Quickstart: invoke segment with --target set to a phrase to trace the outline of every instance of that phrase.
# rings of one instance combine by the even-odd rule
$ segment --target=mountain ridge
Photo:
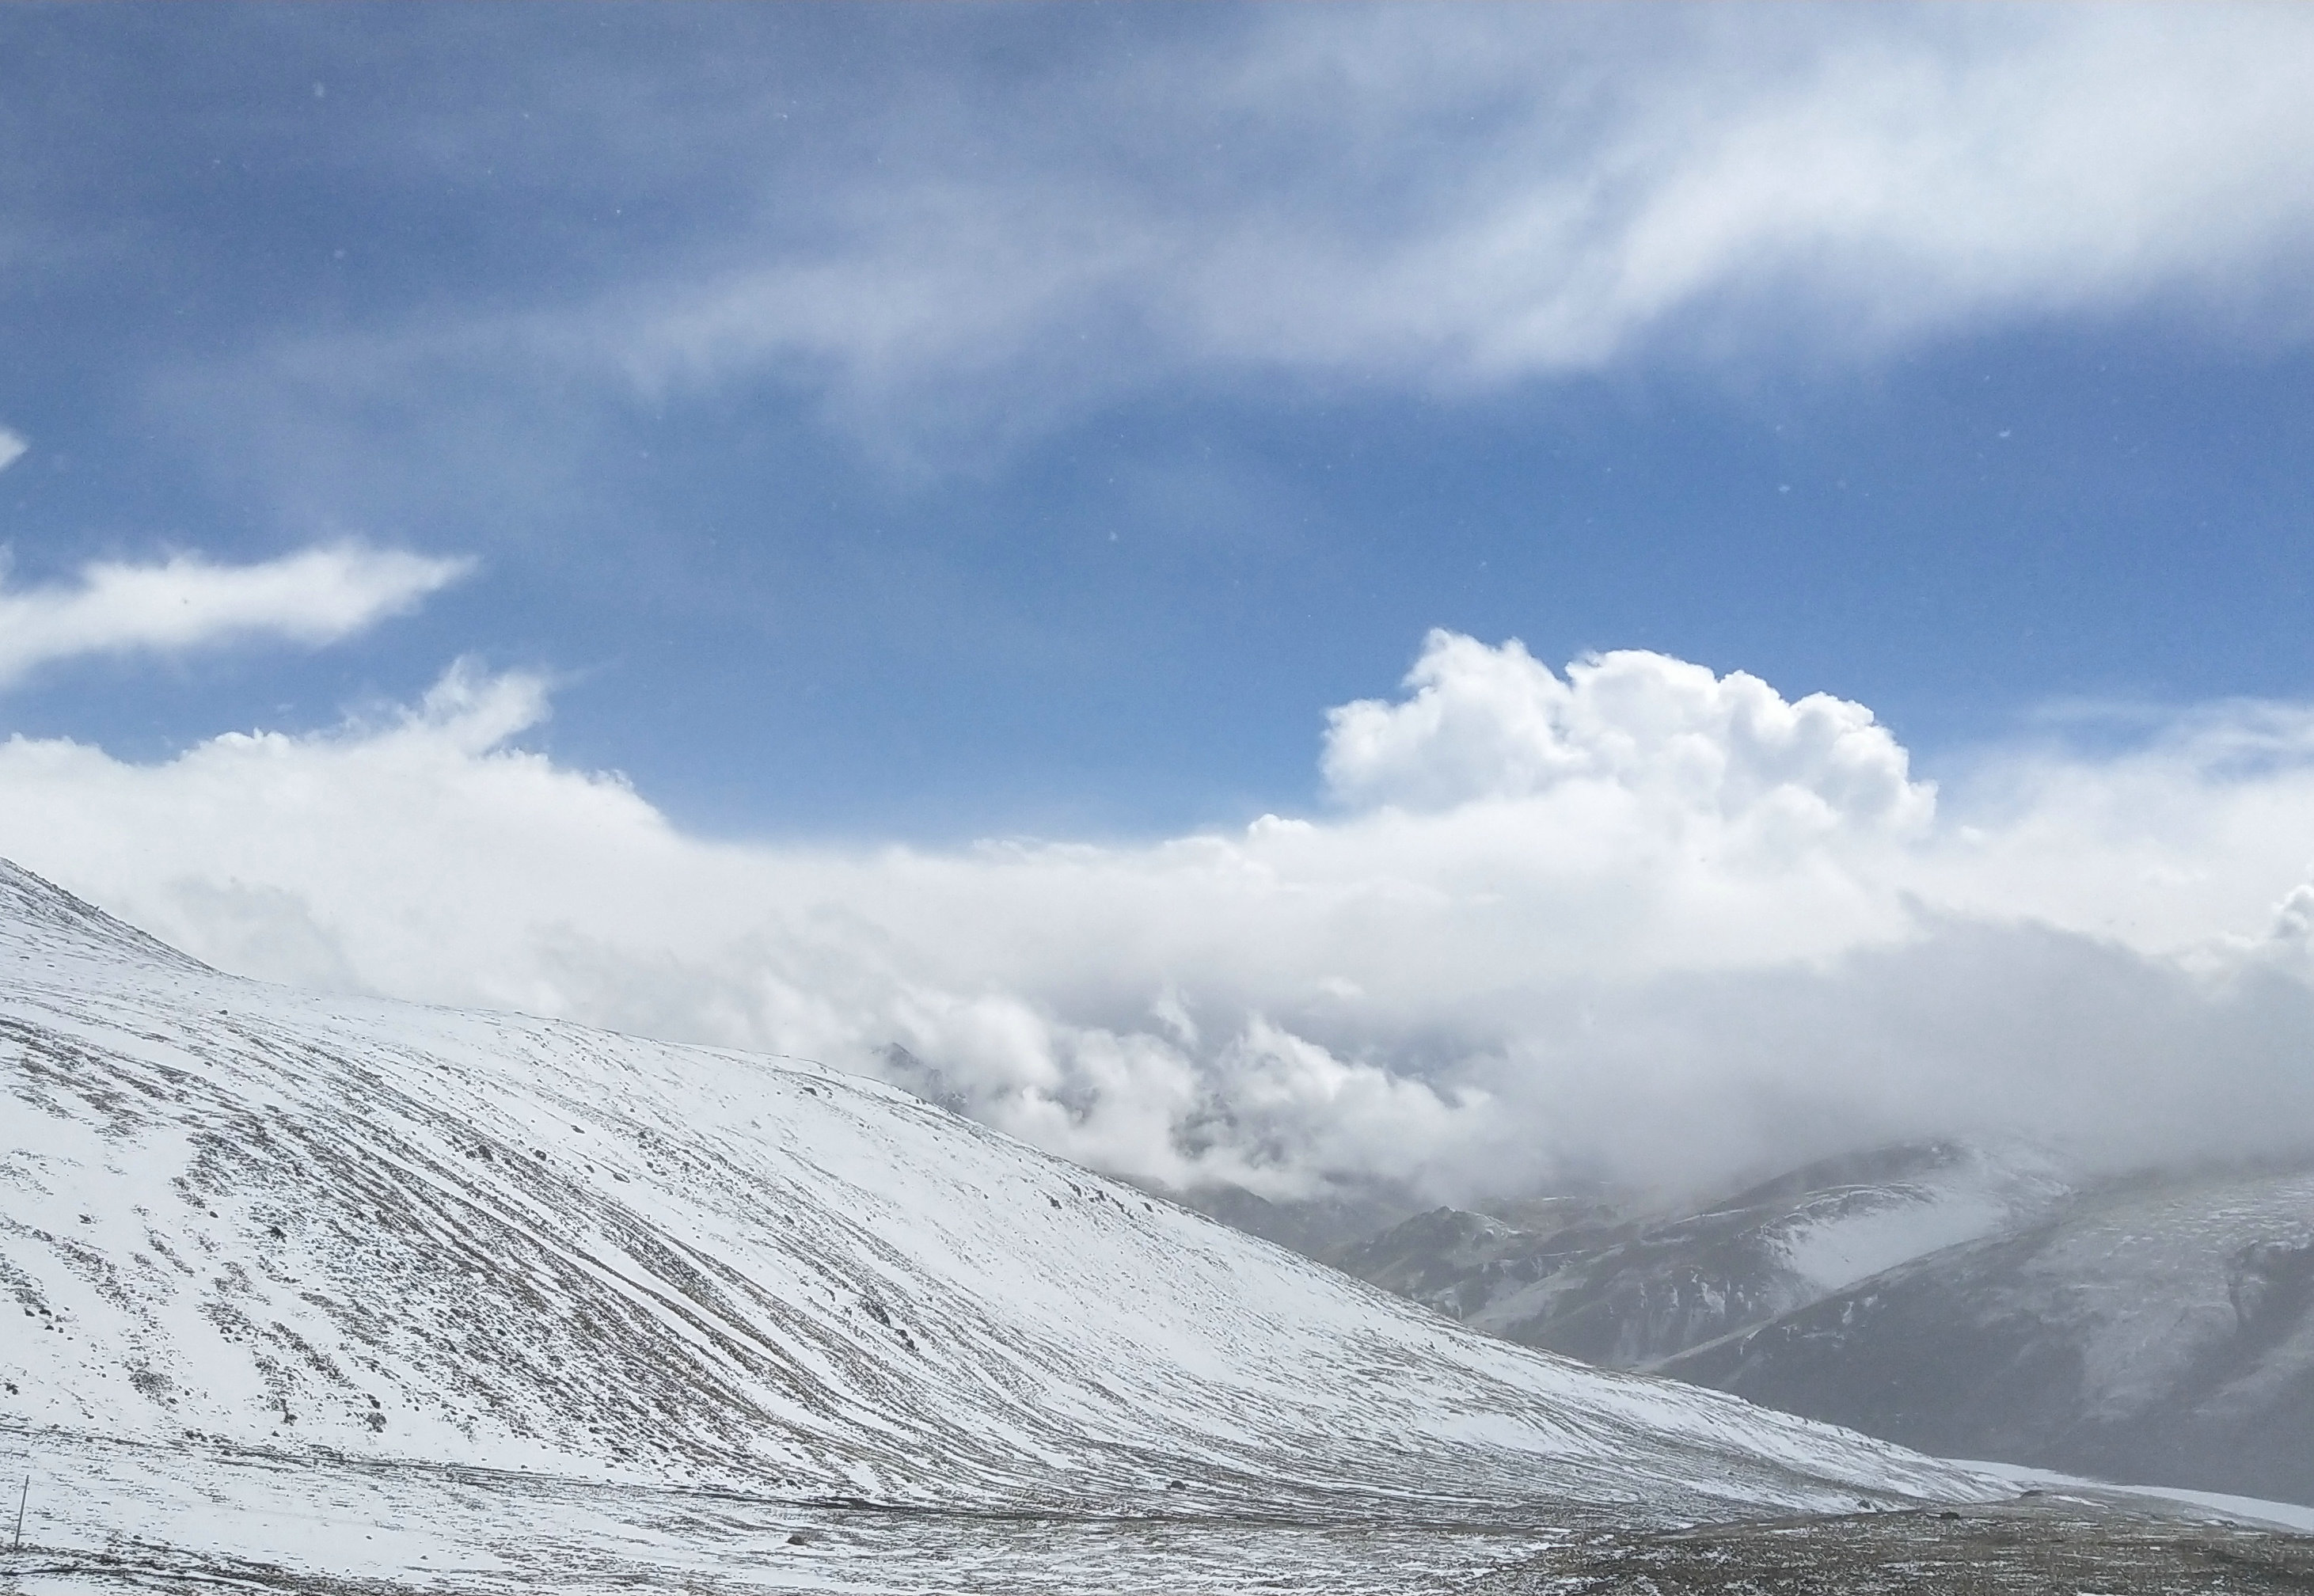
[[[1489,1333],[1615,1364],[1667,1373],[1943,1455],[1989,1459],[2115,1479],[2314,1503],[2314,1168],[2292,1160],[2066,1179],[2045,1154],[1940,1142],[1902,1145],[1809,1165],[1685,1212],[1624,1214],[1596,1204],[1560,1204],[1532,1229],[1478,1212],[1436,1209],[1329,1257],[1349,1271]]]
[[[543,1020],[295,992],[208,971],[10,867],[0,867],[0,1061],[18,1134],[0,1164],[0,1291],[22,1331],[0,1345],[0,1426],[389,1468],[451,1466],[904,1507],[1107,1512],[1185,1508],[1384,1517],[1481,1503],[1668,1522],[1749,1512],[1999,1497],[2008,1488],[1954,1466],[1715,1394],[1515,1349],[1127,1186],[1065,1164],[893,1088],[800,1062],[665,1045]]]
[[[2283,1163],[2122,1179],[2086,1190],[2039,1221],[1924,1255],[1781,1317],[1661,1361],[1658,1369],[1913,1444],[2113,1478],[2314,1503],[2314,1168]]]

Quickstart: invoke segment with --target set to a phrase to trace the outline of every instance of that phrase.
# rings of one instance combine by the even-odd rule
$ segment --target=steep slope
[[[1441,1208],[1332,1257],[1344,1270],[1502,1337],[1615,1366],[1645,1365],[1814,1302],[1886,1268],[1963,1240],[2006,1232],[2061,1200],[2066,1189],[2034,1160],[1940,1143],[1898,1147],[1812,1165],[1691,1213],[1629,1217],[1603,1204],[1561,1199],[1502,1217]]]
[[[2299,1502],[2314,1502],[2314,1169],[2225,1171],[2142,1180],[2081,1195],[2042,1223],[1919,1258],[1747,1333],[1690,1353],[1665,1366],[1677,1374],[1940,1451]]]
[[[300,994],[210,972],[12,868],[0,866],[0,1283],[14,1328],[0,1339],[0,1425],[96,1470],[102,1442],[190,1445],[340,1469],[420,1463],[825,1501],[1050,1512],[1185,1508],[1401,1516],[1475,1503],[1598,1508],[1645,1521],[1996,1493],[1982,1477],[1873,1442],[1666,1381],[1596,1371],[1476,1334],[1211,1221],[1064,1164],[891,1089],[800,1063],[672,1046],[522,1018]]]

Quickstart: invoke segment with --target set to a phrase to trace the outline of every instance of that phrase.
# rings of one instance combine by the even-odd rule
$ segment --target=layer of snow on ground
[[[725,1493],[730,1501],[1074,1515],[1265,1513],[1300,1523],[1380,1524],[1456,1515],[1597,1511],[1635,1522],[2001,1495],[1984,1476],[1697,1389],[1597,1371],[1502,1343],[881,1086],[803,1063],[667,1045],[525,1018],[302,994],[210,972],[4,864],[0,872],[0,1439],[49,1461],[47,1491],[76,1503],[75,1536],[101,1533],[98,1473],[146,1478],[155,1522],[246,1522],[242,1556],[288,1555],[305,1521],[224,1499],[258,1479],[290,1478],[267,1500],[313,1501],[325,1477],[358,1503],[322,1535],[325,1551],[399,1533],[362,1503],[379,1478],[438,1495],[448,1468],[586,1490]]]
[[[2119,1485],[2047,1470],[1992,1461],[1956,1460],[1958,1467],[2009,1481],[2021,1487],[2062,1490],[2091,1490],[2098,1493],[2146,1497],[2209,1509],[2227,1519],[2292,1530],[2302,1534],[2314,1534],[2314,1506],[2215,1493],[2175,1488]]]

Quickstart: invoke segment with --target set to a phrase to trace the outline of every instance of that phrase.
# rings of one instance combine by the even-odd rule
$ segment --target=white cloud
[[[1600,367],[1647,350],[1703,360],[1781,345],[1865,355],[1960,327],[2170,305],[2297,337],[2314,326],[2305,268],[2314,249],[2314,18],[2284,7],[1877,13],[1789,25],[1672,17],[1614,32],[1541,13],[1285,13],[1248,32],[1156,50],[1137,82],[1035,85],[1039,112],[1009,139],[978,128],[955,149],[900,146],[810,244],[779,240],[757,263],[669,281],[562,326],[650,386],[788,365],[852,401],[888,402],[895,390],[1027,375],[1020,393],[1075,392],[1179,373],[1276,369],[1454,388]],[[1032,130],[1092,128],[1121,101],[1163,106],[1153,149]]]
[[[100,560],[83,567],[76,585],[12,589],[0,586],[0,687],[12,683],[42,665],[89,655],[174,651],[235,640],[270,637],[309,645],[327,644],[359,632],[382,619],[402,613],[473,569],[468,560],[432,558],[342,542],[243,566],[222,565],[188,553],[153,565]]]
[[[508,742],[548,709],[540,682],[459,669],[406,715],[322,736],[223,736],[159,765],[133,765],[73,741],[13,739],[0,748],[0,850],[223,966],[322,984],[555,1013],[641,1032],[809,1054],[958,1093],[989,1121],[1095,1165],[1161,1179],[1231,1178],[1283,1195],[1344,1178],[1391,1178],[1445,1199],[1577,1173],[1696,1183],[1869,1140],[1931,1133],[2029,1133],[2106,1163],[2275,1145],[2314,1125],[2314,961],[2304,931],[2314,833],[2314,710],[2224,705],[2124,756],[1997,755],[1935,795],[1862,708],[1637,652],[1547,670],[1516,646],[1431,638],[1400,699],[1336,710],[1327,754],[1340,810],[1134,847],[993,843],[961,851],[844,851],[708,841],[683,834],[620,778],[569,770]],[[896,1042],[938,1080],[882,1054]]]
[[[15,463],[26,452],[30,445],[22,436],[4,427],[0,427],[0,472]]]
[[[1487,798],[1520,799],[1585,781],[1644,793],[1671,808],[1741,823],[1766,814],[1815,831],[1857,825],[1911,832],[1933,814],[1933,789],[1911,780],[1906,754],[1863,706],[1817,693],[1789,704],[1764,683],[1743,672],[1719,677],[1706,668],[1639,651],[1618,651],[1570,665],[1564,683],[1515,640],[1498,648],[1437,630],[1406,680],[1414,693],[1401,703],[1361,701],[1332,710],[1322,768],[1334,792],[1350,800],[1431,810]]]
[[[1554,8],[1342,8],[1247,13],[1142,40],[1135,50],[978,68],[967,53],[856,97],[842,137],[807,159],[729,141],[746,116],[723,104],[634,132],[670,163],[630,172],[629,188],[687,193],[712,166],[718,223],[625,259],[612,287],[580,294],[498,292],[463,313],[430,300],[415,322],[274,341],[244,364],[156,378],[158,401],[195,428],[261,410],[288,474],[364,470],[380,416],[402,417],[454,463],[488,436],[486,482],[507,469],[505,415],[535,413],[534,392],[680,394],[777,380],[817,398],[839,424],[903,457],[960,463],[1153,387],[1301,382],[1459,395],[1605,368],[1736,369],[1873,360],[1926,341],[1998,328],[2143,314],[2271,346],[2314,330],[2314,13],[2288,6],[1868,8],[1722,16],[1707,7],[1615,15]],[[733,171],[761,172],[748,205],[728,198]],[[481,393],[474,416],[442,412],[442,393]]]

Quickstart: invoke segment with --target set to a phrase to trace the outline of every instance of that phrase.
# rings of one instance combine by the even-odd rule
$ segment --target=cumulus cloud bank
[[[223,736],[158,765],[133,765],[73,741],[14,739],[0,749],[0,850],[221,966],[300,983],[547,1012],[659,1035],[799,1054],[889,1073],[1073,1158],[1174,1185],[1227,1179],[1279,1197],[1379,1179],[1453,1201],[1587,1177],[1689,1186],[1863,1142],[1923,1134],[2032,1135],[2104,1165],[2293,1147],[2314,1120],[2313,710],[2266,704],[2212,709],[2127,754],[2093,759],[2042,752],[1992,758],[1940,793],[1862,706],[1634,651],[1548,669],[1519,647],[1437,632],[1397,697],[1334,710],[1322,755],[1335,805],[1324,813],[1132,847],[995,842],[960,851],[818,850],[687,837],[619,777],[563,768],[517,742],[549,709],[537,680],[456,668],[418,707],[322,736]]]
[[[1908,755],[1863,706],[1818,693],[1789,704],[1764,682],[1741,672],[1720,677],[1702,667],[1649,653],[1625,650],[1573,663],[1562,681],[1514,639],[1497,649],[1444,630],[1433,633],[1404,684],[1414,691],[1406,701],[1360,701],[1332,710],[1322,769],[1335,795],[1360,804],[1442,810],[1482,798],[1521,799],[1585,781],[1626,791],[1671,814],[1697,813],[1736,821],[1771,815],[1813,833],[1842,828],[1915,832],[1932,816],[1933,794],[1910,780]]]
[[[172,651],[267,636],[314,646],[337,641],[409,608],[472,569],[470,560],[432,558],[344,542],[248,565],[220,565],[196,554],[180,554],[159,563],[93,562],[82,568],[76,585],[0,589],[0,688],[13,683],[42,665],[86,655]]]

